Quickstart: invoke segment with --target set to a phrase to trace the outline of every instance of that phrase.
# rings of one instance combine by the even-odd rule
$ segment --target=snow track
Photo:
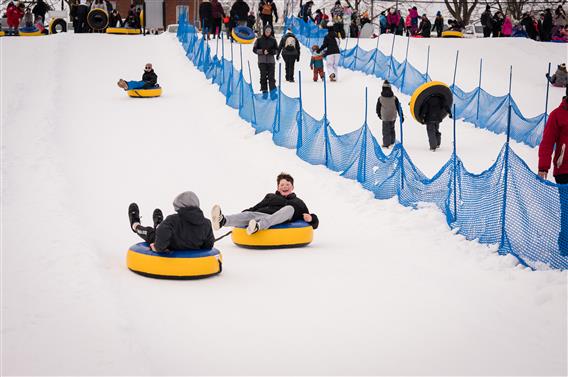
[[[268,134],[258,134],[225,105],[223,96],[191,65],[173,35],[134,37],[63,34],[44,38],[2,39],[2,319],[2,374],[91,374],[198,374],[471,374],[547,375],[566,374],[566,272],[547,271],[532,272],[517,266],[513,257],[498,257],[494,248],[465,240],[449,230],[441,213],[430,205],[416,211],[400,206],[396,200],[378,201],[357,185],[320,166],[312,166],[298,159],[293,151],[274,146]],[[177,193],[190,189],[198,194],[207,217],[212,204],[219,202],[226,213],[242,210],[273,190],[277,173],[285,170],[295,176],[297,193],[322,220],[311,247],[278,252],[237,249],[227,238],[216,245],[224,254],[224,273],[211,279],[184,282],[146,279],[126,270],[124,253],[137,237],[128,230],[126,208],[131,201],[138,201],[146,224],[156,206],[171,214],[171,202]],[[154,63],[165,96],[150,100],[130,99],[115,86],[118,78],[138,78],[145,62]],[[349,94],[364,78],[343,71],[344,79],[332,90]],[[426,171],[437,171],[436,160],[420,159],[418,144],[411,154]],[[485,151],[469,158],[482,169],[497,155]],[[304,100],[314,110],[320,104],[306,90]],[[350,119],[363,119],[362,108],[344,116]]]

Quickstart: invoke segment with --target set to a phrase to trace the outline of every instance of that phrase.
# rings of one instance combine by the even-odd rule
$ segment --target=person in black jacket
[[[212,6],[210,0],[204,0],[199,6],[199,17],[201,24],[202,33],[205,37],[208,41],[210,38],[210,34],[212,27]]]
[[[278,51],[278,44],[272,33],[272,29],[270,25],[266,25],[264,28],[263,35],[255,41],[253,48],[253,52],[258,55],[258,64],[260,72],[260,82],[261,90],[263,94],[263,98],[268,98],[268,91],[270,88],[271,99],[276,99],[276,94],[275,90],[276,86],[275,75],[275,56]]]
[[[285,63],[285,73],[286,81],[290,82],[294,82],[294,70],[295,62],[300,61],[300,52],[301,50],[300,45],[297,39],[290,29],[288,28],[283,36],[278,47],[277,60],[281,54]]]
[[[131,229],[145,241],[149,243],[152,250],[159,253],[166,253],[171,251],[180,250],[212,249],[215,241],[210,221],[204,217],[203,213],[199,207],[199,200],[195,193],[190,191],[186,191],[177,196],[174,200],[173,204],[176,214],[170,215],[164,220],[161,209],[155,209],[153,213],[154,227],[145,227],[141,225],[138,205],[134,202],[129,205],[128,213]]]
[[[324,38],[323,42],[317,51],[319,53],[324,52],[326,64],[327,71],[329,74],[330,81],[337,81],[337,66],[339,62],[340,52],[339,46],[336,33],[332,28]]]
[[[487,5],[486,10],[482,13],[480,21],[482,25],[483,29],[483,33],[485,38],[490,37],[493,29],[492,24],[492,16],[491,12],[490,7],[491,6]]]
[[[150,89],[158,86],[157,81],[157,75],[154,71],[151,63],[147,63],[145,66],[143,75],[141,81],[127,81],[120,79],[117,83],[119,87],[125,90],[146,89]]]
[[[553,21],[552,13],[550,8],[547,8],[544,13],[543,21],[542,22],[541,37],[541,41],[550,41],[552,37]]]
[[[308,223],[316,230],[320,222],[316,214],[310,214],[306,205],[294,192],[294,180],[292,176],[286,173],[280,173],[277,178],[277,191],[266,195],[262,201],[238,214],[230,215],[223,215],[219,205],[214,205],[212,209],[212,225],[214,230],[219,230],[222,226],[242,227],[247,226],[247,232],[249,235],[276,225],[293,221],[302,220]]]
[[[436,15],[436,17],[433,26],[431,30],[432,31],[436,30],[437,36],[439,39],[442,35],[442,34],[444,26],[444,19],[439,10]]]
[[[426,124],[430,148],[431,151],[435,151],[441,145],[441,134],[439,130],[440,123],[448,114],[451,118],[451,110],[444,97],[441,95],[434,94],[424,101],[419,110],[420,117],[423,119],[423,123]]]
[[[259,8],[258,9],[261,19],[263,23],[263,27],[268,24],[273,28],[273,15],[274,13],[275,22],[278,22],[279,17],[278,16],[276,5],[273,0],[261,0],[259,4]]]
[[[49,11],[50,7],[42,0],[37,0],[37,4],[33,7],[32,12],[34,14],[36,22],[41,16],[42,23],[45,19],[45,14]]]
[[[431,32],[431,28],[432,26],[426,14],[423,14],[420,22],[418,34],[425,38],[430,38]]]

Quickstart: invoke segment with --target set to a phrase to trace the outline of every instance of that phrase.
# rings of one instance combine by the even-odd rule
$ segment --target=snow
[[[63,34],[41,38],[1,38],[2,174],[2,325],[2,375],[132,375],[305,374],[562,375],[567,373],[567,272],[527,270],[518,265],[512,256],[498,256],[495,246],[468,241],[448,228],[440,211],[427,204],[416,210],[400,206],[396,200],[379,201],[358,185],[322,167],[303,163],[292,150],[276,147],[268,134],[254,135],[253,129],[224,104],[224,97],[190,64],[174,35],[135,37]],[[143,278],[126,270],[125,250],[138,239],[128,228],[126,209],[131,201],[139,202],[145,224],[156,206],[171,214],[174,195],[189,189],[197,192],[206,215],[215,202],[227,213],[241,210],[275,189],[275,176],[282,170],[295,176],[297,193],[322,220],[312,246],[282,251],[256,251],[237,248],[226,238],[215,245],[223,252],[224,270],[219,276],[199,281],[166,281]],[[370,88],[369,120],[376,136],[380,126],[372,110],[381,80],[342,70],[339,83],[329,86],[330,121],[335,129],[345,133],[362,125],[364,85]],[[488,167],[505,138],[459,123],[459,151],[467,167],[477,172]],[[441,153],[427,152],[426,131],[409,122],[405,130],[405,144],[417,165],[431,176],[451,154],[450,125],[444,123]],[[118,78],[137,79],[145,62],[153,62],[164,90],[163,97],[149,100],[130,99],[115,86]],[[304,80],[304,104],[310,115],[322,115],[321,84]],[[513,149],[534,167],[537,150],[516,144]],[[304,49],[300,68],[308,78],[308,51]],[[257,76],[249,45],[242,50]],[[284,92],[294,94],[298,85],[283,83]],[[502,77],[493,74],[488,80],[502,86]],[[521,61],[529,67],[541,57]]]

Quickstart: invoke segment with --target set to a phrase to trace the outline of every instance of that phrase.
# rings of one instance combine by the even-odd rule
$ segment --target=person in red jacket
[[[544,129],[542,140],[539,147],[539,153],[538,174],[542,179],[546,179],[550,168],[552,155],[554,149],[554,156],[552,160],[554,165],[553,175],[557,184],[568,184],[568,97],[568,88],[565,96],[559,107],[552,111],[548,119]],[[563,256],[568,256],[568,186],[559,187],[561,221],[560,234],[558,239],[560,254]]]
[[[24,6],[22,3],[18,3],[18,7],[11,1],[7,8],[6,17],[7,15],[7,22],[9,29],[9,34],[15,34],[18,30],[20,22],[24,14]]]

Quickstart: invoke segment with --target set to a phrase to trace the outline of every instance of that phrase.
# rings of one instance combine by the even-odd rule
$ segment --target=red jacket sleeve
[[[543,134],[542,140],[539,146],[539,158],[538,167],[539,171],[543,171],[548,172],[549,168],[550,170],[552,155],[554,146],[558,138],[558,132],[559,130],[557,116],[557,111],[553,111],[550,115],[545,126]]]

